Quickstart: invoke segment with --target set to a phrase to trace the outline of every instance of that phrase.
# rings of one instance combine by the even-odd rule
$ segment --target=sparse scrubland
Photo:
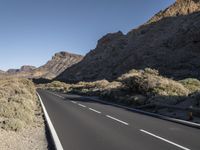
[[[36,91],[33,83],[30,81],[26,79],[10,79],[6,78],[4,79],[0,79],[0,117],[4,118],[1,122],[1,127],[7,130],[15,130],[17,131],[30,124],[34,122],[36,116],[35,115],[35,111],[39,108],[38,104],[36,100],[37,99],[36,95]]]
[[[31,148],[35,149],[39,148],[46,149],[43,147],[47,146],[46,142],[44,122],[40,105],[36,95],[36,90],[34,85],[31,81],[27,79],[9,78],[0,78],[0,136],[2,140],[1,143],[0,149],[27,149]],[[37,141],[40,139],[42,141]],[[36,144],[39,142],[41,144]]]
[[[191,106],[196,107],[200,107],[200,98],[199,100],[200,94],[199,92],[200,88],[200,81],[196,79],[192,79],[190,78],[178,81],[161,76],[157,70],[147,68],[143,70],[132,70],[116,79],[115,81],[111,82],[104,80],[100,80],[93,82],[79,82],[75,84],[69,84],[57,81],[52,82],[47,84],[43,84],[39,85],[39,87],[50,90],[56,91],[60,91],[66,93],[72,93],[90,96],[97,96],[105,100],[110,101],[128,106],[135,107],[141,107],[151,105],[165,105],[180,106],[184,108],[187,108]]]

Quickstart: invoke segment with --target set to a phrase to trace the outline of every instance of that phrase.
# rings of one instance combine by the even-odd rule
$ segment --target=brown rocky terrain
[[[132,69],[143,69],[147,67],[153,68],[159,70],[160,74],[172,78],[179,79],[188,78],[186,77],[200,78],[200,11],[200,0],[177,0],[175,3],[163,11],[160,12],[153,17],[146,23],[137,28],[132,30],[127,34],[125,35],[121,32],[113,33],[109,33],[99,40],[96,48],[88,53],[81,62],[78,63],[67,69],[56,78],[58,80],[67,82],[90,81],[100,80],[102,79],[113,80]]]
[[[7,76],[23,77],[28,78],[44,78],[51,79],[55,77],[69,67],[78,62],[82,59],[83,56],[69,53],[67,52],[59,52],[54,55],[51,60],[50,60],[45,64],[42,66],[38,68],[31,66],[25,65],[27,66],[23,66],[19,69],[9,69],[6,73]]]
[[[73,84],[66,83],[58,81],[54,81],[50,83],[46,84],[42,84],[38,85],[38,87],[54,91],[72,94],[76,94],[84,96],[95,96],[94,98],[99,100],[103,100],[131,107],[165,115],[181,119],[190,120],[191,118],[189,114],[188,108],[192,107],[199,111],[200,105],[200,81],[196,79],[188,78],[179,81],[170,79],[165,77],[161,76],[158,71],[148,68],[143,69],[145,70],[137,70],[133,69],[126,73],[121,76],[114,81],[110,82],[106,80],[100,80],[92,82],[83,82],[83,81]],[[200,113],[195,112],[193,115],[193,122],[199,122]]]
[[[51,79],[57,76],[61,73],[66,69],[70,67],[78,62],[82,60],[83,56],[75,54],[73,54],[66,52],[59,52],[54,55],[51,60],[50,60],[44,65],[38,68],[32,73],[33,75],[33,77],[40,77],[44,78]]]
[[[34,66],[25,65],[23,66],[19,69],[10,69],[6,72],[9,74],[13,74],[20,73],[25,72],[23,73],[32,71],[37,68]]]

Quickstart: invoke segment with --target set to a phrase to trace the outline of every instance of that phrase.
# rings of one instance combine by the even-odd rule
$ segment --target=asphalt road
[[[79,97],[79,96],[54,93],[42,90],[38,90],[44,104],[57,133],[62,145],[65,150],[190,150],[200,150],[200,130],[179,124],[163,120],[149,116],[133,112],[125,109]]]

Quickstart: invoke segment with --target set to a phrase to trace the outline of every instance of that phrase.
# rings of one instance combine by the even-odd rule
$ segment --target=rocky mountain
[[[154,16],[153,18],[148,21],[148,23],[155,22],[167,17],[174,17],[182,15],[187,15],[191,13],[198,12],[200,9],[200,4],[199,0],[176,0],[176,3],[175,3],[163,11],[161,11]]]
[[[83,56],[69,53],[67,52],[62,52],[64,51],[57,53],[52,57],[52,59],[42,66],[38,68],[37,68],[33,66],[23,66],[19,69],[10,69],[8,70],[6,75],[19,77],[32,78],[42,78],[51,79],[55,77],[65,70],[66,69],[76,63],[82,60]]]
[[[146,23],[131,31],[125,35],[121,32],[107,34],[99,40],[96,48],[88,53],[81,62],[78,63],[67,69],[56,78],[56,80],[64,81],[68,82],[89,81],[104,79],[112,80],[127,72],[132,69],[143,69],[147,67],[157,69],[163,75],[171,78],[180,79],[190,77],[200,78],[200,0],[177,0],[175,3],[163,11],[161,11],[153,17]]]
[[[65,70],[78,62],[82,60],[83,56],[75,54],[73,54],[66,52],[59,52],[54,55],[51,60],[50,60],[44,65],[38,68],[32,72],[32,76],[38,78],[42,77],[43,78],[51,79],[57,76]]]
[[[13,74],[18,73],[20,69],[10,69],[8,70],[7,71],[8,74]]]
[[[25,65],[23,66],[19,69],[10,69],[6,72],[9,74],[23,73],[22,72],[24,73],[32,71],[37,68],[34,66]]]
[[[21,67],[20,70],[22,72],[29,72],[35,70],[37,68],[35,66],[31,66],[25,65]]]

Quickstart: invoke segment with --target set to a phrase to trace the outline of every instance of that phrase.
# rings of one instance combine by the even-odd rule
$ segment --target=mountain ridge
[[[60,51],[62,52],[55,53],[51,60],[50,60],[45,64],[37,68],[33,66],[27,65],[22,66],[20,69],[8,69],[8,71],[4,72],[4,75],[17,77],[30,78],[42,78],[51,79],[55,77],[63,71],[74,64],[80,61],[83,57],[83,56],[77,54],[73,54],[65,51]]]
[[[102,37],[99,41],[95,49],[90,51],[84,58],[83,60],[69,68],[59,75],[55,80],[58,80],[68,82],[91,81],[100,80],[102,79],[113,80],[132,69],[143,69],[147,67],[157,69],[163,75],[171,78],[180,79],[187,77],[199,78],[200,74],[199,68],[200,66],[200,53],[199,49],[200,45],[200,0],[179,0],[163,11],[158,13],[146,23],[132,30],[125,35],[122,32],[110,33]],[[184,6],[184,10],[182,10],[182,6]]]

